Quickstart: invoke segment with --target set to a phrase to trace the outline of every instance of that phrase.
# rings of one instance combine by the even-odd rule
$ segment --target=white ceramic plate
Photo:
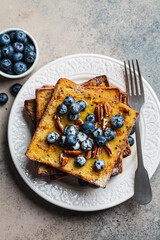
[[[14,163],[18,171],[24,180],[30,187],[34,191],[43,198],[56,205],[69,209],[80,211],[94,211],[109,208],[119,204],[125,201],[133,196],[134,179],[134,175],[136,167],[136,150],[134,145],[132,148],[132,155],[124,160],[124,170],[121,175],[111,178],[106,189],[95,188],[87,186],[83,187],[79,186],[75,177],[68,177],[63,180],[55,181],[57,182],[51,181],[46,177],[39,177],[36,175],[34,163],[26,158],[25,153],[32,136],[32,130],[31,123],[26,116],[24,109],[24,100],[36,97],[35,96],[35,89],[45,84],[56,84],[57,80],[62,77],[65,77],[77,83],[79,83],[90,79],[96,76],[106,74],[109,78],[111,84],[119,87],[123,90],[125,90],[125,86],[123,72],[123,63],[114,59],[105,56],[92,54],[79,54],[61,58],[48,64],[37,72],[26,82],[16,98],[11,110],[8,128],[8,138],[10,150]],[[143,79],[144,83],[145,95],[146,100],[140,116],[142,146],[143,146],[144,165],[148,171],[150,178],[154,173],[160,160],[160,107],[159,102],[154,92],[147,82]]]

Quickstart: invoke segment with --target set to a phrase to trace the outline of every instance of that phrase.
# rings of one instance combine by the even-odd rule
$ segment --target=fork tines
[[[124,62],[125,69],[126,83],[127,92],[131,95],[142,95],[144,92],[142,81],[142,79],[139,66],[138,60],[136,58],[136,62],[138,74],[139,78],[137,80],[135,68],[133,60],[132,61],[132,66],[131,68],[131,64],[129,60],[128,61],[128,68],[125,61]],[[128,76],[127,67],[129,70],[129,78]]]

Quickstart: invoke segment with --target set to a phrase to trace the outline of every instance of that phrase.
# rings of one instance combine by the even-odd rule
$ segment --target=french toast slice
[[[110,177],[115,164],[119,156],[134,123],[138,115],[138,113],[127,106],[121,103],[112,101],[104,96],[90,89],[86,89],[66,79],[60,79],[57,83],[49,103],[29,146],[25,155],[32,160],[47,164],[72,175],[76,176],[103,188],[106,187],[108,181]],[[103,147],[98,159],[103,159],[106,165],[104,169],[100,172],[96,172],[93,167],[95,159],[92,158],[87,161],[86,165],[80,168],[75,166],[74,162],[76,157],[73,157],[73,152],[64,151],[64,154],[70,159],[66,165],[62,166],[60,162],[60,157],[64,149],[56,144],[50,145],[47,143],[46,138],[47,134],[52,131],[57,131],[55,124],[55,119],[52,117],[57,114],[56,111],[57,106],[63,102],[66,96],[70,95],[74,97],[76,101],[83,99],[87,102],[88,105],[86,110],[80,113],[80,119],[84,121],[87,115],[94,112],[96,107],[103,104],[108,103],[112,110],[111,114],[107,117],[108,123],[107,127],[109,127],[111,118],[112,117],[117,114],[124,115],[124,126],[120,129],[116,129],[116,138],[109,143],[112,150],[112,155],[108,155],[108,151],[106,151]],[[61,119],[64,127],[67,125],[72,124],[72,122],[68,121],[67,114]],[[85,154],[82,152],[82,157]]]
[[[37,89],[36,93],[37,105],[37,125],[40,120],[47,105],[52,93],[53,89],[54,86],[50,85],[45,85],[41,88],[43,89]],[[92,79],[82,84],[88,87],[92,86],[92,90],[93,89],[98,86],[110,86],[110,84],[108,78],[104,75]],[[110,93],[106,95],[115,100],[121,100],[121,91],[117,88],[108,88],[109,92]],[[50,170],[48,166],[47,165],[45,170],[45,165],[44,164],[42,168],[42,163],[38,169],[38,163],[37,166],[37,170],[38,174],[47,175],[54,174],[53,170],[52,172],[52,166]],[[127,142],[125,145],[123,152],[123,157],[126,157],[130,155],[131,154],[131,150],[128,141]],[[116,174],[115,175],[115,171],[113,168],[114,176],[122,172],[122,161],[119,161],[119,167],[117,164],[116,170]],[[107,93],[105,88],[104,94],[105,93]],[[101,89],[102,94],[103,93],[103,89]],[[118,168],[119,171],[117,171]],[[96,86],[95,84],[96,82]]]

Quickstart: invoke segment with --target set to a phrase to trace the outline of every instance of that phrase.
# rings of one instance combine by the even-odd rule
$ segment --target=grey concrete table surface
[[[122,60],[138,58],[140,64],[142,73],[159,97],[160,89],[160,70],[159,66],[160,62],[160,0],[87,0],[89,1],[81,0],[29,0],[25,1],[21,0],[0,0],[0,30],[11,27],[19,27],[25,29],[33,35],[37,41],[39,46],[40,54],[39,62],[35,71],[49,62],[62,56],[79,53],[95,53],[102,54]],[[153,240],[160,239],[160,168],[158,168],[151,180],[151,184],[153,192],[153,199],[151,203],[145,206],[140,206],[131,199],[124,203],[111,209],[97,212],[86,213],[74,212],[57,207],[48,203],[36,195],[23,181],[16,170],[12,162],[7,143],[7,123],[9,114],[14,98],[10,93],[10,87],[15,83],[20,82],[22,85],[29,77],[19,80],[12,80],[0,78],[0,92],[6,92],[9,97],[9,101],[4,106],[0,106],[0,240],[55,240],[90,239],[94,240],[99,239],[149,239]]]

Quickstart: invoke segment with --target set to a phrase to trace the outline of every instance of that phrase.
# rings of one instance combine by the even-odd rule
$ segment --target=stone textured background
[[[120,60],[133,59],[138,58],[143,75],[153,88],[159,98],[160,88],[160,83],[159,79],[160,73],[160,19],[159,15],[160,11],[160,0],[96,0],[28,0],[1,0],[0,15],[0,30],[11,27],[19,27],[25,29],[33,35],[38,43],[40,51],[40,57],[36,70],[53,60],[62,56],[79,53],[97,53],[102,54],[116,58]],[[153,193],[153,201],[149,204],[145,206],[140,206],[131,199],[124,203],[111,209],[90,213],[82,213],[66,210],[52,205],[46,202],[31,191],[21,179],[13,165],[7,144],[7,123],[10,110],[14,98],[10,93],[10,86],[17,82],[24,83],[29,77],[19,80],[11,80],[0,78],[0,92],[7,92],[9,96],[9,102],[4,106],[0,106],[0,220],[0,240],[54,240],[90,239],[94,240],[101,239],[111,240],[115,239],[154,240],[160,239],[160,172],[160,168],[158,168],[151,181]]]

